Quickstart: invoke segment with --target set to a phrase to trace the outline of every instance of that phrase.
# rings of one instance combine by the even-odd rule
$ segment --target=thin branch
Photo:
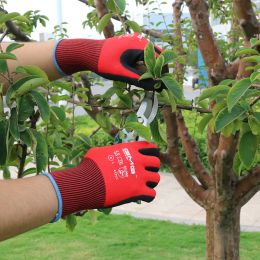
[[[171,168],[174,175],[178,181],[185,190],[194,201],[200,205],[205,208],[207,207],[209,195],[209,191],[205,191],[203,187],[199,185],[195,179],[189,173],[184,164],[179,153],[178,146],[178,133],[176,115],[175,113],[172,113],[170,108],[164,108],[163,113],[166,125],[167,145],[168,145],[166,154],[163,155],[165,160]]]
[[[260,99],[260,96],[258,96],[258,97],[254,99],[254,100],[250,105],[250,107],[254,106]]]
[[[188,160],[196,176],[205,189],[206,189],[210,186],[212,186],[212,179],[209,175],[199,156],[199,150],[196,143],[192,137],[191,137],[185,124],[184,118],[183,117],[180,111],[177,115],[178,128],[179,138],[180,136],[182,142],[182,146],[184,150]]]
[[[22,178],[24,170],[26,158],[27,156],[27,145],[25,144],[20,144],[20,145],[22,149],[22,155],[21,155],[19,167],[18,172],[18,178]]]
[[[260,24],[257,18],[252,5],[252,1],[250,0],[233,0],[233,7],[234,13],[238,20],[238,22],[242,29],[247,40],[250,40],[251,38],[259,36],[260,30]]]
[[[106,0],[95,0],[95,6],[97,13],[99,19],[100,19],[105,15],[109,12],[108,11],[106,5]],[[109,38],[114,36],[115,32],[114,31],[114,26],[110,19],[109,20],[103,31],[105,38]]]
[[[175,37],[174,43],[176,50],[177,54],[180,56],[184,55],[185,53],[183,46],[183,42],[182,38],[183,38],[182,34],[181,21],[182,12],[181,9],[184,2],[184,0],[175,0],[175,1],[172,6],[173,8],[173,22],[175,26],[174,33],[174,39]],[[181,85],[183,84],[184,74],[184,70],[185,66],[183,63],[177,62],[176,61],[174,71],[176,71],[177,80]]]
[[[208,70],[210,80],[212,85],[216,85],[222,80],[226,78],[226,69],[225,62],[218,47],[211,27],[209,21],[209,16],[208,5],[206,0],[185,0],[186,3],[189,9],[192,21],[193,29],[195,33],[197,42]]]
[[[256,192],[260,190],[260,165],[257,166],[249,172],[249,174],[244,177],[240,180],[238,182],[236,186],[235,197],[237,205],[238,203],[241,207],[244,205],[253,197]]]
[[[15,23],[11,21],[7,21],[5,24],[8,30],[8,33],[12,33],[15,37],[14,40],[17,41],[25,42],[29,42],[32,40],[26,35],[25,35]],[[2,12],[6,14],[8,13],[7,11],[0,7],[0,12]]]

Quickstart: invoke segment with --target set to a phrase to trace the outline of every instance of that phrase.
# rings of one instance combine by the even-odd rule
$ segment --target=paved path
[[[139,205],[135,203],[120,206],[113,209],[113,212],[117,214],[129,214],[137,217],[154,219],[167,220],[177,223],[194,224],[205,224],[206,215],[204,209],[198,205],[189,197],[176,180],[174,176],[166,173],[162,173],[160,182],[156,189],[157,191],[157,197],[152,203],[143,203]],[[241,215],[241,229],[247,231],[260,231],[260,191],[242,208]]]

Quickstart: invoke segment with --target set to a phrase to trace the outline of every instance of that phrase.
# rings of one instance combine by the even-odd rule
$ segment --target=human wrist
[[[97,73],[98,67],[98,62],[101,50],[105,40],[81,39],[62,39],[56,43],[53,53],[53,61],[56,68],[61,74],[66,75],[74,74],[73,73],[85,70],[90,70]]]
[[[94,162],[94,161],[88,158],[84,158],[79,166],[63,170],[55,171],[50,174],[55,181],[60,192],[62,200],[62,217],[72,213],[87,209],[101,208],[104,207],[105,199],[105,186],[103,177],[98,167]]]

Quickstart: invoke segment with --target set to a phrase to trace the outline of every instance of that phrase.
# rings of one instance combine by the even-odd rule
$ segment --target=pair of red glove
[[[58,187],[62,201],[62,216],[82,210],[87,209],[102,208],[114,206],[129,202],[140,200],[148,202],[152,201],[156,194],[154,187],[158,184],[160,177],[158,173],[160,166],[159,151],[155,145],[147,142],[134,142],[90,149],[83,159],[80,165],[75,168],[52,172],[51,175]],[[142,73],[135,66],[137,62],[144,60],[144,50],[149,40],[138,34],[130,34],[123,36],[119,36],[103,40],[74,39],[62,40],[57,43],[54,52],[54,63],[61,74],[71,74],[83,70],[90,70],[106,78],[129,83],[143,88],[147,90],[152,90],[155,83],[152,79],[137,81]],[[156,52],[160,52],[159,48],[155,47]]]

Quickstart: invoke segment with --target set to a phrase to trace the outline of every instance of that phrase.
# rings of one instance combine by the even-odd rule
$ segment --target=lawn
[[[102,260],[111,259],[121,260],[138,259],[142,260],[151,259],[193,260],[198,259],[204,259],[205,245],[205,240],[204,236],[205,228],[202,226],[192,226],[173,224],[169,222],[163,221],[136,219],[130,216],[108,215],[98,214],[97,222],[93,225],[87,213],[83,218],[78,218],[78,224],[75,230],[71,232],[66,229],[64,222],[54,224],[50,224],[1,243],[0,244],[0,260],[39,259],[89,259],[94,260],[98,259]],[[245,260],[250,259],[259,260],[260,233],[242,233],[241,238],[241,259]]]

